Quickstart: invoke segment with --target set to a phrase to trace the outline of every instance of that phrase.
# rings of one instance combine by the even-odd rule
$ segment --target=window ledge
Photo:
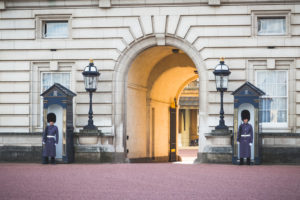
[[[265,138],[266,137],[300,137],[300,133],[285,133],[271,132],[269,133],[263,132],[259,134]]]
[[[291,129],[286,127],[264,127],[266,128],[262,127],[262,132],[265,133],[291,133]]]

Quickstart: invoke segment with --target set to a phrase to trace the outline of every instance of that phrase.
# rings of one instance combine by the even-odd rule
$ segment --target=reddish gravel
[[[140,200],[151,199],[188,199],[253,199],[274,200],[278,199],[295,200],[300,200],[300,166],[267,165],[253,166],[215,165],[210,164],[188,165],[166,163],[164,164],[68,164],[47,165],[35,164],[12,164],[2,163],[0,166],[0,200],[11,199],[39,199],[43,200],[50,199],[109,199],[136,199]]]

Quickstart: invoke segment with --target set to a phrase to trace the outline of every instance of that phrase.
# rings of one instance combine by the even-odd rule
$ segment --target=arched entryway
[[[175,107],[178,102],[179,95],[185,86],[191,81],[199,78],[199,95],[203,95],[199,104],[199,135],[203,135],[199,139],[199,146],[201,149],[201,140],[205,140],[204,135],[207,128],[206,104],[207,92],[206,81],[207,77],[205,68],[198,52],[190,45],[181,40],[170,37],[166,37],[166,46],[157,46],[155,37],[149,37],[132,46],[120,59],[116,69],[115,80],[114,104],[115,143],[117,152],[124,152],[130,161],[147,161],[151,160],[160,161],[165,161],[169,160],[169,155],[172,150],[170,143],[171,139],[170,132],[172,125],[171,120],[170,109]],[[177,125],[175,125],[175,132],[177,132]]]
[[[194,79],[198,77],[196,68],[193,62],[183,51],[171,46],[155,46],[147,49],[138,55],[133,62],[128,72],[127,89],[126,122],[126,128],[127,140],[126,144],[127,156],[131,161],[146,161],[150,160],[161,161],[166,161],[170,160],[170,151],[176,155],[176,142],[177,124],[176,115],[179,93],[182,86],[187,80]],[[171,161],[177,161],[175,156]],[[174,145],[169,144],[173,141]]]

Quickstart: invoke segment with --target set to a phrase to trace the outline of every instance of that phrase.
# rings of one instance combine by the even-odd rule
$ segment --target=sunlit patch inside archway
[[[134,59],[128,72],[127,87],[126,125],[127,143],[126,141],[127,157],[132,161],[168,161],[170,152],[170,126],[174,126],[170,122],[170,108],[175,106],[178,102],[179,95],[186,85],[193,80],[197,79],[196,68],[193,62],[187,54],[170,46],[158,46],[147,49],[141,53]],[[176,134],[178,131],[177,122],[175,125]],[[175,151],[177,154],[177,147]],[[176,116],[176,122],[178,121]]]

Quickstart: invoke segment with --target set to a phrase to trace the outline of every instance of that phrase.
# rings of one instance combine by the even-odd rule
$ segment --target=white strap
[[[241,135],[241,137],[250,137],[250,134],[246,135]]]

